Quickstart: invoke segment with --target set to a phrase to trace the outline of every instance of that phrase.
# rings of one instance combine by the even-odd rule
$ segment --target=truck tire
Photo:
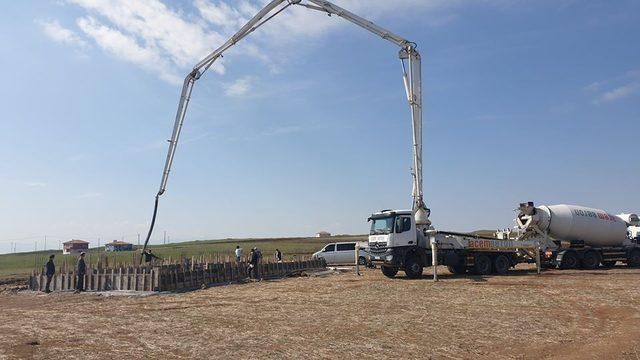
[[[614,267],[617,261],[602,261],[601,264],[602,267],[605,268],[609,269]]]
[[[491,274],[492,270],[492,262],[489,256],[485,254],[480,254],[475,257],[475,263],[473,268],[473,272],[476,274],[481,275],[487,275]]]
[[[629,254],[627,258],[627,264],[629,267],[633,267],[635,268],[640,267],[640,250],[636,249],[633,249]]]
[[[360,266],[364,266],[367,265],[367,261],[365,257],[361,256],[358,259],[358,263]]]
[[[405,262],[404,266],[404,270],[407,277],[411,279],[417,279],[421,277],[423,272],[423,265],[419,261],[418,256],[412,255],[414,256],[409,256]]]
[[[460,275],[467,273],[467,269],[465,265],[448,265],[447,268],[450,273]]]
[[[384,275],[389,278],[394,278],[395,276],[398,272],[398,268],[394,267],[384,266],[385,265],[381,266],[381,270]]]
[[[560,266],[561,269],[574,269],[578,267],[579,263],[577,256],[577,254],[573,251],[567,251],[562,255],[562,260]]]
[[[499,254],[495,257],[494,262],[494,267],[495,273],[499,275],[503,275],[507,273],[509,270],[511,266],[511,261],[506,255],[502,254]]]
[[[586,251],[584,254],[581,264],[583,269],[593,270],[598,268],[600,261],[598,254],[594,251]]]

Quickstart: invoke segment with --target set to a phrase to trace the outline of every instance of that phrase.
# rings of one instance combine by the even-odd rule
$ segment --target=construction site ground
[[[538,277],[529,266],[512,272],[510,276],[452,276],[442,267],[441,282],[433,283],[427,271],[423,279],[385,278],[378,269],[364,271],[359,278],[351,271],[316,277],[301,277],[216,287],[185,293],[144,296],[107,296],[103,294],[41,293],[18,291],[14,285],[2,285],[0,292],[0,359],[27,358],[43,359],[164,358],[369,358],[497,359],[504,358],[528,359],[551,358],[576,359],[640,359],[640,270],[618,267],[608,270],[548,270]]]

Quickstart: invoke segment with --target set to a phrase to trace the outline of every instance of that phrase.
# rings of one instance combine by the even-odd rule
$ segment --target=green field
[[[262,251],[264,259],[272,259],[276,248],[280,249],[285,260],[297,256],[308,256],[322,248],[326,243],[345,241],[366,241],[366,235],[341,235],[324,238],[277,238],[255,239],[236,239],[214,240],[182,242],[164,245],[155,245],[149,246],[153,253],[167,260],[178,261],[182,258],[196,256],[213,257],[217,256],[221,257],[232,256],[237,245],[242,246],[244,255],[247,255],[252,247],[257,247]],[[46,262],[50,254],[56,254],[55,262],[57,269],[72,268],[75,264],[78,255],[62,255],[62,251],[56,250],[0,255],[0,282],[16,279],[23,279],[36,268],[40,269]],[[94,264],[98,261],[107,262],[111,266],[117,265],[122,266],[132,264],[137,251],[127,252],[106,253],[103,247],[90,249],[87,255],[87,262]]]

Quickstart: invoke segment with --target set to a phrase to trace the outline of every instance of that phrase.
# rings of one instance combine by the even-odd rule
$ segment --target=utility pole
[[[100,243],[101,239],[102,238],[98,237],[98,247],[100,247]]]
[[[140,247],[140,233],[137,233],[137,246]]]
[[[163,244],[166,244],[167,235],[165,230],[164,232],[163,239]]]
[[[44,245],[43,250],[46,250],[47,248],[47,237],[45,234],[44,239]]]

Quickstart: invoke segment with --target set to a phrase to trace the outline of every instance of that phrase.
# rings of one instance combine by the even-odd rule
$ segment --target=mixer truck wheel
[[[634,249],[629,254],[627,258],[627,265],[630,267],[640,267],[640,250]]]
[[[582,268],[591,270],[599,268],[598,267],[600,262],[598,254],[594,251],[587,251],[586,253],[585,251],[582,261]]]
[[[579,262],[576,253],[573,251],[568,251],[563,254],[562,259],[560,266],[561,269],[574,269],[578,267]]]
[[[494,268],[496,273],[500,275],[502,275],[506,274],[511,266],[511,262],[509,258],[505,255],[504,254],[500,254],[495,257],[494,262]]]
[[[492,270],[492,262],[489,256],[484,254],[480,254],[475,257],[475,263],[473,268],[473,272],[476,274],[481,275],[486,275],[491,274]]]
[[[398,272],[398,268],[394,267],[384,266],[385,265],[381,266],[381,270],[384,275],[389,278],[393,278]]]

